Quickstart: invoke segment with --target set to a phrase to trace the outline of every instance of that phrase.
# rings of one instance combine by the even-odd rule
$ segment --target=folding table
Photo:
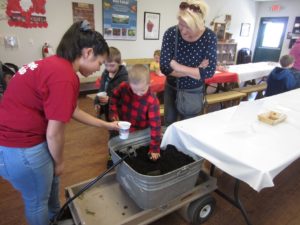
[[[250,63],[244,64],[232,65],[228,66],[228,71],[231,72],[236,73],[238,76],[238,80],[239,84],[243,83],[244,82],[258,79],[262,79],[264,77],[268,76],[273,69],[277,66],[279,66],[279,64],[274,62],[259,62],[255,63]]]
[[[240,201],[238,193],[240,181],[247,183],[250,187],[259,192],[261,189],[274,186],[273,179],[276,176],[300,156],[300,89],[296,89],[288,92],[254,101],[243,102],[238,106],[233,107],[203,115],[190,119],[177,122],[169,126],[164,134],[161,146],[163,148],[169,144],[173,144],[179,149],[186,149],[206,159],[216,166],[236,179],[234,191],[235,195],[233,200],[219,190],[217,193],[224,197],[240,209],[248,225],[252,224]],[[287,116],[286,120],[274,126],[263,123],[257,119],[257,115],[270,110],[286,114]]]

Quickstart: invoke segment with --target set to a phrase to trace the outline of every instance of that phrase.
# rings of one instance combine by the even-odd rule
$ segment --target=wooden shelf
[[[226,65],[230,65],[235,64],[236,56],[237,44],[235,43],[230,43],[218,42],[217,47],[217,60],[218,64]]]

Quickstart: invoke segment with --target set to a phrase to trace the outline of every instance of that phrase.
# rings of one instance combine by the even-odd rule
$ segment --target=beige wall
[[[17,27],[9,27],[6,20],[0,20],[0,60],[4,62],[11,62],[20,66],[37,59],[41,58],[41,51],[42,45],[46,42],[50,43],[55,49],[58,44],[61,37],[66,30],[72,23],[72,0],[48,0],[46,4],[46,13],[48,24],[47,28],[26,29]],[[121,50],[123,58],[148,58],[152,57],[153,51],[160,48],[164,31],[169,27],[177,23],[176,15],[180,1],[181,0],[138,0],[137,31],[137,41],[122,41],[108,40],[109,45],[115,46]],[[215,16],[220,16],[216,21],[223,21],[226,13],[232,15],[232,21],[230,27],[229,32],[233,33],[233,37],[238,43],[238,48],[246,47],[250,47],[252,42],[255,20],[256,9],[254,0],[206,0],[210,7],[210,12],[206,22],[207,26]],[[143,23],[145,11],[161,13],[160,34],[160,40],[143,40]],[[82,2],[94,4],[95,16],[95,23],[96,29],[102,33],[102,1],[98,0],[76,0],[76,2]],[[19,44],[19,49],[5,49],[3,39],[7,35],[17,36]],[[241,23],[251,23],[251,31],[249,37],[239,37]],[[100,72],[94,75],[99,76]]]

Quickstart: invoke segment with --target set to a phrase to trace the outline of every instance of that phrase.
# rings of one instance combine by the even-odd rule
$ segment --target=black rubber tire
[[[215,208],[216,202],[214,198],[210,195],[206,195],[201,198],[194,201],[189,205],[188,210],[188,215],[192,225],[198,225],[203,223],[208,220],[208,219],[212,214]]]

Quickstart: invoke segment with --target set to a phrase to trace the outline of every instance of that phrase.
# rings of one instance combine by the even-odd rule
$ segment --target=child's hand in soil
[[[155,161],[160,158],[160,153],[150,153],[150,159],[154,161]]]

